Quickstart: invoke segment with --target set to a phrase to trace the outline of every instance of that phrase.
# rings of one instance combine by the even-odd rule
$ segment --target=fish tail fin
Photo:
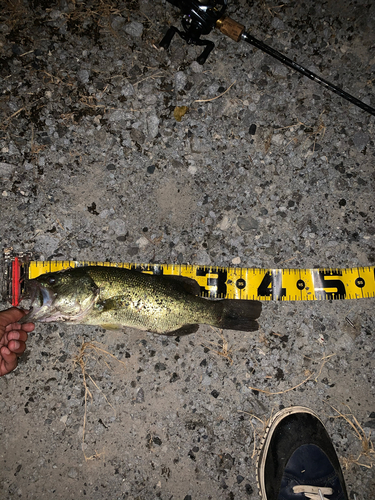
[[[262,306],[261,302],[256,300],[247,300],[225,299],[219,302],[221,309],[221,317],[217,326],[223,329],[229,329],[243,331],[253,331],[258,330],[259,326],[256,320],[261,315]]]

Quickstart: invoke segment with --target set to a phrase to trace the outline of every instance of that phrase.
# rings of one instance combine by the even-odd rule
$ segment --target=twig
[[[10,120],[14,117],[18,115],[18,114],[26,109],[26,107],[23,107],[19,109],[11,115],[4,120],[4,122],[6,122]]]
[[[85,354],[87,357],[86,350],[91,349],[94,351],[103,353],[110,356],[119,362],[125,365],[125,363],[117,358],[112,354],[106,350],[100,347],[98,347],[97,342],[93,341],[94,342],[83,342],[79,352],[73,360],[74,363],[79,365],[81,369],[83,378],[83,382],[85,390],[84,401],[84,416],[83,420],[82,443],[82,450],[86,461],[95,459],[100,458],[102,454],[98,454],[95,450],[95,455],[87,457],[84,450],[85,439],[85,435],[87,419],[87,395],[92,399],[92,394],[89,389],[87,383],[87,377],[94,385],[103,395],[107,403],[112,409],[116,415],[115,409],[111,403],[108,400],[106,396],[91,376],[87,374],[86,367]],[[106,366],[110,368],[108,364],[106,362]]]
[[[309,380],[312,378],[313,374],[313,373],[300,383],[293,387],[285,390],[283,391],[276,392],[272,392],[249,386],[248,388],[255,391],[264,393],[268,395],[278,395],[283,394],[287,392],[291,391],[299,387],[304,384]]]
[[[356,436],[360,442],[362,447],[362,452],[360,452],[357,458],[350,456],[348,458],[344,457],[343,459],[345,468],[348,468],[350,464],[354,464],[365,467],[369,469],[373,468],[375,464],[375,451],[373,442],[371,440],[371,430],[368,437],[365,432],[355,416],[351,412],[348,416],[342,413],[325,400],[323,402],[327,403],[333,410],[351,426],[354,431]],[[367,458],[368,463],[364,463],[363,459],[360,463],[361,456]],[[337,419],[337,416],[332,417]],[[348,405],[348,407],[350,412],[351,411]],[[351,421],[348,417],[351,417]]]
[[[222,331],[221,329],[219,334],[215,328],[211,327],[214,331],[220,338],[222,342],[221,346],[220,345],[216,343],[211,341],[207,341],[207,345],[202,342],[202,346],[208,349],[212,352],[226,359],[232,364],[233,360],[231,356],[232,350],[229,346],[228,342],[227,341],[223,335]],[[216,347],[221,347],[221,349],[222,350],[217,350],[210,348],[208,344],[210,344]]]
[[[262,434],[264,434],[264,432],[266,428],[272,417],[273,409],[269,418],[270,419],[263,420],[255,415],[245,411],[239,410],[239,413],[244,413],[258,420],[263,426]],[[257,454],[256,436],[256,432],[255,427],[252,421],[250,420],[249,422],[252,427],[253,431],[253,439],[254,443],[253,448],[253,452],[251,458],[254,458]]]
[[[32,102],[26,106],[24,106],[18,110],[8,117],[4,119],[4,123],[8,122],[9,121],[23,111],[27,110],[29,108],[43,98],[41,97]]]
[[[193,102],[209,102],[217,99],[221,97],[229,91],[232,86],[237,82],[235,80],[224,92],[217,96],[209,99],[198,99]]]
[[[140,83],[149,79],[158,78],[156,77],[161,77],[163,74],[163,72],[155,72],[154,74],[147,76],[146,77],[139,80],[132,84],[134,86],[139,84]]]
[[[287,392],[289,392],[299,387],[304,384],[314,376],[314,373],[311,373],[308,377],[301,382],[295,386],[285,390],[284,391],[272,392],[253,387],[248,387],[249,389],[269,395],[278,395],[283,394]],[[320,375],[323,368],[325,364],[329,358],[335,355],[335,353],[328,356],[326,356],[322,358],[323,362],[321,365],[320,369],[315,378],[316,383],[318,381],[317,380]]]

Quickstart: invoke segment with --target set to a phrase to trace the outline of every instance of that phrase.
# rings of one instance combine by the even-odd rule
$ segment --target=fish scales
[[[62,321],[69,323],[95,325],[107,328],[116,328],[133,327],[141,330],[164,334],[180,335],[195,332],[199,324],[207,324],[221,328],[235,329],[243,331],[252,331],[258,328],[257,320],[261,311],[260,301],[228,300],[210,300],[198,296],[199,286],[195,281],[188,278],[159,276],[150,275],[122,268],[98,266],[87,266],[42,275],[30,281],[32,292],[32,301],[31,310],[24,320],[45,322]]]
[[[88,274],[99,288],[99,300],[91,313],[86,319],[86,324],[95,325],[99,323],[112,327],[125,325],[144,330],[160,333],[176,330],[187,324],[205,323],[214,325],[217,321],[217,311],[216,302],[206,300],[192,295],[175,286],[178,284],[162,276],[154,276],[117,268],[104,268],[103,272],[98,265],[95,269],[88,269]]]

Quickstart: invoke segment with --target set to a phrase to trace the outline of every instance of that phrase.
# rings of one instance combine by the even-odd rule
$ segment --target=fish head
[[[29,321],[49,322],[62,321],[73,323],[80,323],[83,319],[91,310],[94,305],[99,294],[99,289],[91,277],[83,270],[75,268],[51,273],[47,273],[29,281],[29,285],[31,298],[31,307],[29,313],[22,318],[22,323]]]

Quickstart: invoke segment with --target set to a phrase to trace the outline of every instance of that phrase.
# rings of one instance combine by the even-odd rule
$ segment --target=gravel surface
[[[164,0],[86,1],[9,0],[2,3],[0,20],[1,76],[0,180],[1,246],[34,253],[36,259],[68,259],[122,262],[188,263],[248,267],[347,267],[375,265],[374,182],[374,117],[246,43],[236,43],[215,30],[208,37],[216,46],[203,67],[195,61],[201,50],[176,37],[167,52],[157,46],[169,25],[180,25],[178,10]],[[342,459],[350,500],[375,499],[374,456],[361,448],[375,423],[373,298],[353,301],[264,303],[259,333],[221,332],[202,326],[196,334],[176,339],[132,330],[107,331],[94,327],[38,324],[16,371],[0,379],[0,496],[4,499],[139,499],[224,500],[257,498],[254,452],[270,414],[287,405],[307,405],[320,414]],[[227,14],[246,25],[251,34],[374,107],[375,47],[375,3],[370,0],[291,2],[232,0]],[[360,425],[358,435],[349,422],[355,421]]]

